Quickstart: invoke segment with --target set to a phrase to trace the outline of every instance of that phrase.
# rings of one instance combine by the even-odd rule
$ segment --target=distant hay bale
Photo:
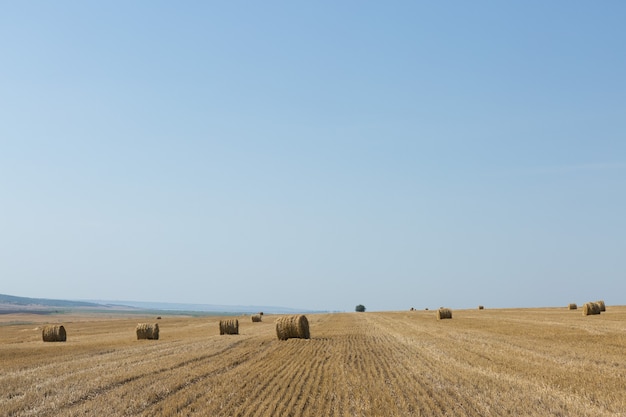
[[[571,303],[568,305],[568,309],[571,310],[577,310],[577,308],[578,308],[576,303]]]
[[[425,307],[425,311],[428,311],[429,310],[428,306],[426,309]]]
[[[220,320],[219,325],[220,331],[220,335],[238,335],[239,333],[239,324],[237,319],[228,319],[226,320]]]
[[[598,303],[594,302],[588,302],[583,305],[583,314],[584,316],[591,315],[597,315],[601,313],[601,307]]]
[[[262,311],[258,313],[259,315],[263,316],[264,314]]]
[[[415,311],[415,309],[416,308],[412,307],[411,306],[410,311]]]
[[[478,308],[479,310],[483,310],[484,308],[484,306],[483,305],[479,305]]]
[[[160,316],[157,316],[156,319],[159,320],[163,317]]]
[[[599,305],[600,309],[601,312],[605,312],[606,310],[605,302],[602,300],[600,300],[595,302],[596,303]]]
[[[65,342],[67,337],[66,332],[64,326],[60,325],[48,325],[43,327],[42,334],[42,338],[44,342]]]
[[[159,340],[159,326],[157,323],[153,324],[145,323],[139,323],[136,328],[137,340]]]
[[[452,312],[450,309],[446,308],[439,308],[437,312],[437,318],[438,320],[443,319],[451,319],[452,317]]]
[[[310,335],[308,319],[303,315],[294,315],[290,316],[279,317],[276,321],[276,329],[278,340],[286,340],[290,338],[295,338],[310,339]]]
[[[255,314],[257,315],[252,315],[251,318],[252,322],[261,322],[262,320],[262,316],[259,314]]]

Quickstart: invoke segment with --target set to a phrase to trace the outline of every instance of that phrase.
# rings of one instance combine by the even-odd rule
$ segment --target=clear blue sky
[[[626,5],[623,1],[281,2],[33,2],[1,1],[0,14],[0,293],[33,297],[262,305],[350,311],[360,302],[370,310],[404,310],[409,308],[555,306],[604,298],[607,304],[626,304]]]

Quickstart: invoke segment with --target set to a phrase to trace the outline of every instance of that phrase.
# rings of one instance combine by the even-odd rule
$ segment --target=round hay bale
[[[308,319],[303,315],[293,315],[291,316],[287,316],[279,317],[276,321],[276,332],[279,340],[286,340],[290,338],[295,338],[310,339],[310,335]]]
[[[262,311],[258,313],[259,315],[263,316],[264,314]]]
[[[257,315],[252,315],[251,318],[252,322],[261,322],[262,320],[262,316],[259,314],[255,314]]]
[[[594,302],[588,302],[583,305],[583,313],[581,313],[585,316],[590,315],[596,315],[600,314],[601,310],[601,308],[599,304]]]
[[[450,309],[446,308],[439,308],[437,312],[437,318],[438,320],[443,319],[451,319],[452,317],[452,312]]]
[[[153,324],[145,323],[139,323],[136,328],[137,340],[159,340],[159,326],[157,323]]]
[[[599,300],[599,301],[594,302],[598,304],[601,312],[605,312],[606,310],[605,302],[603,300]]]
[[[578,308],[576,303],[571,303],[568,305],[568,309],[571,310],[576,310]]]
[[[484,306],[483,305],[479,305],[478,308],[479,310],[483,310],[484,308]]]
[[[60,325],[48,325],[43,327],[42,332],[42,338],[44,342],[65,342],[67,337],[66,332],[64,326]]]
[[[239,324],[237,319],[228,319],[226,320],[220,320],[219,325],[220,331],[220,335],[238,335],[239,333]]]

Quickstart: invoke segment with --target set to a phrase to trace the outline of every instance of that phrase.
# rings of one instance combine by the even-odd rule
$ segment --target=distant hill
[[[18,306],[27,307],[25,306],[36,307],[61,307],[65,308],[88,307],[96,308],[97,307],[104,307],[101,305],[96,303],[79,301],[73,301],[52,299],[34,298],[22,297],[0,294],[0,305]]]
[[[205,314],[250,314],[260,312],[271,314],[289,314],[322,312],[274,306],[243,306],[200,304],[172,303],[154,302],[124,301],[96,300],[76,301],[52,299],[22,297],[0,294],[0,314],[17,313],[23,312],[28,313],[49,314],[61,309],[70,310],[74,309],[105,311],[121,310],[150,311],[165,311],[177,314],[183,314],[189,312]]]

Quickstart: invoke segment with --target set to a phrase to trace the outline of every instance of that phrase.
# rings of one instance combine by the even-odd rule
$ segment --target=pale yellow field
[[[452,320],[435,320],[435,311],[325,314],[308,315],[312,339],[279,341],[275,336],[274,317],[265,315],[262,323],[252,323],[249,317],[239,317],[240,335],[219,336],[218,318],[162,317],[160,341],[136,340],[134,330],[139,318],[110,318],[62,316],[11,319],[62,321],[69,337],[66,343],[42,343],[38,324],[0,326],[0,416],[258,416],[594,416],[626,416],[626,307],[607,306],[607,311],[598,316],[583,317],[580,310],[555,309],[455,310]]]

